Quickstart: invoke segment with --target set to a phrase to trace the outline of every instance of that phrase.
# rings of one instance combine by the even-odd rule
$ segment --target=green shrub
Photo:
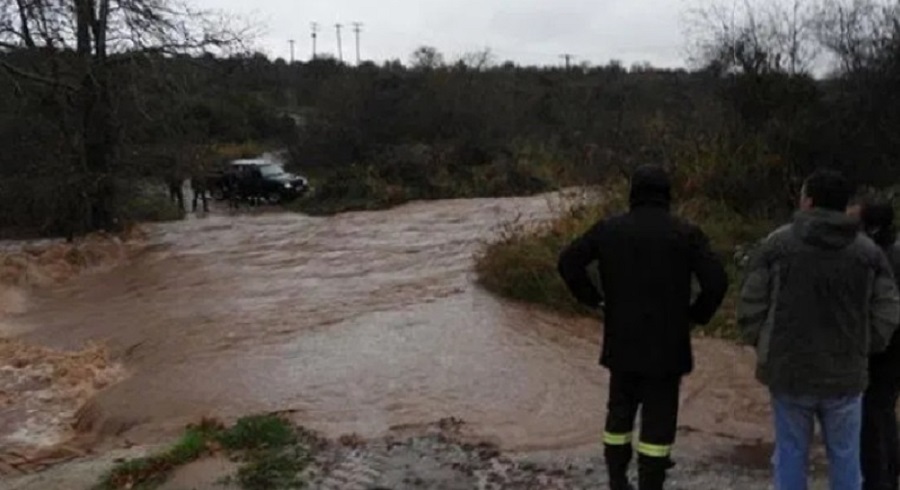
[[[595,199],[582,197],[564,206],[555,220],[535,225],[515,223],[504,225],[498,239],[486,245],[475,261],[479,283],[487,289],[506,298],[535,304],[567,314],[591,314],[573,299],[559,275],[556,267],[559,254],[565,247],[599,220],[627,209],[626,188],[625,183],[619,182],[609,186]],[[697,334],[729,338],[737,336],[734,314],[739,286],[739,272],[733,258],[737,247],[764,237],[774,227],[770,221],[746,218],[728,209],[724,204],[695,197],[677,206],[675,213],[701,226],[710,238],[712,247],[727,266],[731,283],[723,308],[710,325],[700,328]]]
[[[269,415],[259,415],[241,418],[234,426],[218,435],[218,439],[225,448],[232,450],[254,450],[264,448],[278,448],[294,444],[297,440],[294,427],[287,421],[280,417]]]
[[[480,284],[489,290],[514,300],[539,304],[549,308],[567,313],[585,313],[584,309],[572,298],[557,271],[557,258],[562,249],[598,221],[618,209],[625,200],[621,185],[608,189],[597,201],[580,196],[564,205],[559,218],[547,223],[531,224],[513,222],[502,226],[498,240],[487,245],[477,258],[476,267]]]
[[[315,215],[328,215],[347,211],[384,209],[414,200],[517,196],[537,194],[559,188],[562,165],[555,160],[526,153],[514,157],[504,156],[482,165],[466,166],[447,160],[454,157],[454,151],[444,152],[425,145],[410,145],[396,148],[373,157],[368,163],[343,166],[322,173],[313,179],[314,193],[290,205],[291,209]]]

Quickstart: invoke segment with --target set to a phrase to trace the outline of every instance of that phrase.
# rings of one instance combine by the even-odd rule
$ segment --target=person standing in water
[[[661,490],[673,464],[670,457],[676,435],[681,379],[693,370],[691,331],[693,324],[708,324],[722,303],[728,283],[723,265],[711,251],[707,237],[700,229],[673,216],[670,211],[671,187],[669,176],[660,166],[639,167],[632,176],[629,212],[601,221],[562,252],[558,266],[559,272],[576,299],[586,307],[604,309],[605,319],[601,364],[610,370],[609,398],[605,432],[603,438],[611,490],[632,489],[626,473],[633,456],[632,436],[637,412],[641,411],[641,434],[638,442],[640,490]],[[593,284],[588,273],[588,266],[595,262],[599,265],[600,289]],[[701,292],[692,303],[692,277],[697,277]]]

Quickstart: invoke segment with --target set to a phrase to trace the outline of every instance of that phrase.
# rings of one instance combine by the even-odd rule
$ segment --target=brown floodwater
[[[175,433],[185,424],[203,416],[234,417],[248,413],[290,410],[298,422],[331,436],[353,433],[373,437],[398,428],[416,428],[449,416],[465,420],[467,431],[512,451],[577,447],[598,443],[604,414],[606,373],[597,365],[599,322],[574,320],[495,298],[475,285],[472,257],[501,224],[514,219],[541,219],[551,216],[552,198],[544,197],[417,203],[386,211],[317,218],[285,213],[217,214],[150,228],[143,249],[115,270],[80,276],[62,286],[29,295],[28,308],[9,319],[20,340],[52,349],[77,350],[93,342],[105,345],[114,361],[124,366],[127,376],[92,399],[77,415],[76,427],[116,440],[152,442]],[[713,441],[735,447],[768,438],[768,409],[765,393],[753,380],[753,354],[725,342],[697,340],[698,371],[686,382],[682,402],[682,427],[685,440]]]

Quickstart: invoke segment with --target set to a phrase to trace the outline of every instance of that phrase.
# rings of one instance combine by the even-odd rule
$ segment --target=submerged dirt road
[[[497,299],[474,285],[473,255],[499,224],[521,215],[533,220],[550,216],[547,197],[418,203],[387,211],[317,219],[291,214],[217,215],[151,228],[147,248],[127,264],[109,272],[81,277],[60,288],[32,297],[27,311],[8,320],[26,342],[61,349],[79,349],[92,341],[103,342],[128,373],[125,380],[103,391],[78,413],[77,428],[113,439],[139,443],[163,441],[200,416],[231,417],[254,412],[292,409],[297,422],[333,437],[352,432],[368,438],[399,429],[415,429],[448,416],[464,419],[467,432],[514,452],[596,445],[603,426],[606,374],[597,366],[599,327],[594,321],[574,321]],[[725,342],[697,340],[698,372],[685,384],[681,433],[688,446],[712,456],[767,438],[768,426],[766,396],[752,379],[752,354]]]

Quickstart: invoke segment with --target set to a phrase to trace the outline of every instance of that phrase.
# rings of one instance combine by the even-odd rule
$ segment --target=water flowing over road
[[[78,413],[77,429],[140,442],[171,436],[186,423],[204,416],[230,417],[262,411],[291,410],[298,422],[331,436],[349,433],[375,437],[393,428],[415,428],[448,416],[464,419],[468,430],[511,451],[576,447],[598,442],[604,412],[606,373],[597,366],[599,326],[595,321],[568,319],[496,298],[474,285],[473,256],[499,225],[518,216],[538,220],[551,215],[550,197],[448,201],[417,203],[386,211],[314,218],[294,214],[214,215],[151,228],[146,247],[128,263],[110,272],[86,275],[30,298],[28,310],[12,319],[25,342],[60,349],[82,349],[89,341],[103,342],[128,373],[124,380],[103,391]],[[752,354],[724,342],[697,340],[698,372],[687,381],[682,402],[684,438],[720,438],[736,446],[764,438],[767,431],[766,395],[752,379]]]

